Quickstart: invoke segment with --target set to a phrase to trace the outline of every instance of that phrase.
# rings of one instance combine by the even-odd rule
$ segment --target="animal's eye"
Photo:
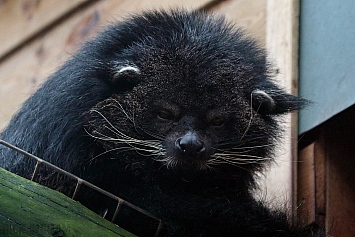
[[[224,125],[226,121],[227,120],[223,117],[217,116],[218,117],[214,117],[211,122],[211,125],[216,127],[220,127]]]
[[[170,120],[174,117],[173,116],[169,111],[165,110],[161,110],[157,112],[157,117],[163,120]]]

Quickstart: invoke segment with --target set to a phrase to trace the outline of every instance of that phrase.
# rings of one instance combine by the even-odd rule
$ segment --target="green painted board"
[[[112,223],[104,219],[77,202],[60,193],[33,182],[20,177],[5,170],[0,167],[0,236],[5,237],[9,236],[14,237],[48,236],[61,237],[79,237],[83,236],[88,237],[131,237],[135,236]]]

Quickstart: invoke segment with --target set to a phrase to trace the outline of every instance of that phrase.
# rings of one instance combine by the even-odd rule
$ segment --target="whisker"
[[[110,136],[96,130],[93,133],[86,131],[90,136],[98,140],[105,141],[113,142],[117,144],[123,144],[127,145],[122,147],[122,146],[108,150],[92,158],[91,160],[98,158],[98,157],[113,151],[122,151],[133,150],[139,154],[143,156],[160,156],[164,154],[164,151],[161,142],[158,140],[146,140],[136,139],[125,134],[118,129],[100,112],[96,110],[91,111],[96,113],[101,117],[102,117],[107,125],[104,125],[103,129],[113,134],[115,137]],[[127,113],[124,114],[129,117]]]
[[[110,122],[109,121],[102,113],[96,110],[91,110],[99,114],[110,126],[110,127],[105,126],[105,128],[106,128],[118,136],[120,136],[125,139],[137,140],[138,142],[138,140],[144,142],[144,141],[153,142],[159,142],[161,141],[149,140],[145,140],[135,139],[131,137],[128,136],[120,131]]]
[[[136,127],[135,124],[134,118],[133,114],[132,116],[129,116],[128,114],[121,104],[116,100],[113,100],[119,105],[115,107],[119,109],[120,109],[132,123],[134,126],[135,127]]]
[[[264,158],[266,157],[257,156],[246,154],[240,154],[236,152],[230,152],[228,153],[215,153],[214,155],[222,156],[226,156],[227,158],[227,156],[234,157],[238,159],[248,160],[248,159],[242,158],[238,158],[241,157],[248,157],[252,159],[249,159],[250,160],[272,160],[272,158],[266,158],[268,157]],[[239,156],[239,157],[235,157],[235,156]]]
[[[266,147],[273,146],[273,144],[264,144],[264,145],[248,146],[247,147],[237,146],[230,149],[231,150],[243,150],[247,149],[251,150],[255,148],[261,148]],[[218,150],[223,151],[223,149],[216,148],[215,150]]]
[[[134,119],[135,118],[134,114],[134,110],[132,110],[132,115],[130,116],[123,107],[116,99],[115,101],[118,106],[116,106],[116,108],[121,110],[125,115],[132,123],[136,131],[141,130],[145,132],[147,134],[151,136],[160,140],[163,140],[163,137],[159,136],[159,135],[151,133],[145,130],[139,126],[138,127]]]
[[[127,140],[126,138],[113,138],[105,135],[96,131],[97,133],[98,134],[102,136],[103,137],[99,137],[94,135],[90,133],[88,133],[90,136],[96,139],[106,141],[112,141],[120,143],[124,143],[129,145],[134,144],[145,145],[153,148],[160,149],[161,149],[161,146],[159,141],[149,140],[142,140],[131,138],[127,136]]]
[[[244,163],[239,163],[224,159],[216,158],[214,159],[212,159],[207,162],[210,163],[212,165],[224,164],[228,164],[239,168],[244,170],[248,170],[247,169],[239,165],[244,165]]]
[[[229,145],[235,145],[237,142],[238,146],[239,146],[257,141],[259,144],[261,139],[270,139],[270,137],[266,135],[264,136],[252,137],[247,139],[243,138],[243,140],[240,139],[237,141],[233,138],[228,139],[223,141],[219,143],[220,146]],[[269,145],[271,145],[270,143]]]
[[[234,163],[242,165],[243,164],[256,164],[265,161],[270,161],[274,159],[268,157],[264,157],[247,154],[241,154],[237,152],[233,152],[227,151],[229,152],[217,153],[213,154],[212,157],[218,160],[219,159],[224,161],[225,162],[230,163]]]
[[[252,108],[253,100],[253,93],[251,93],[251,97],[250,108],[250,117],[249,122],[245,131],[241,137],[240,140],[243,140],[246,134],[249,130],[253,119],[253,106]]]

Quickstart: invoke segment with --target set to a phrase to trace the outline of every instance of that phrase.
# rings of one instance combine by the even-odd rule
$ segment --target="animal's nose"
[[[185,154],[189,156],[197,156],[203,154],[206,150],[204,144],[199,137],[195,132],[188,132],[183,136],[177,139],[175,143],[175,146],[181,151]]]

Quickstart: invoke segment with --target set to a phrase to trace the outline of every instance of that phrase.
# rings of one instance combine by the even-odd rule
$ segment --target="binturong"
[[[88,42],[56,72],[26,101],[1,135],[2,139],[52,163],[146,210],[164,221],[161,236],[193,237],[264,236],[327,236],[311,226],[301,227],[290,223],[286,214],[268,207],[261,201],[254,198],[252,193],[256,186],[255,178],[273,159],[274,147],[282,133],[277,119],[282,115],[305,106],[306,100],[287,93],[273,82],[274,78],[264,50],[242,30],[225,21],[225,19],[197,11],[172,10],[168,11],[151,11],[132,16],[107,28],[96,38]],[[0,147],[0,166],[19,175],[29,177],[32,163],[21,155],[4,147]],[[80,201],[98,214],[109,205],[94,195],[87,194]],[[67,189],[66,182],[61,182],[51,177],[51,173],[42,169],[41,177],[46,184],[55,189]],[[145,230],[134,224],[133,228],[139,236],[145,236]],[[127,228],[134,219],[127,219]]]

